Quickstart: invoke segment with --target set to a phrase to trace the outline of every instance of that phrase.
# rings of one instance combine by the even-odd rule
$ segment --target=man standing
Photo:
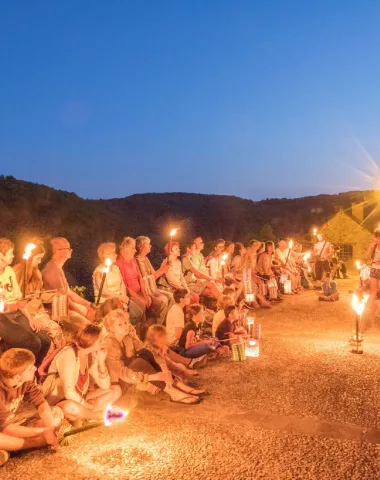
[[[320,288],[322,280],[324,273],[330,273],[330,260],[333,253],[333,249],[331,244],[326,240],[324,238],[322,234],[317,234],[317,242],[313,248],[313,255],[315,262],[315,274],[317,285],[316,283],[316,288]]]

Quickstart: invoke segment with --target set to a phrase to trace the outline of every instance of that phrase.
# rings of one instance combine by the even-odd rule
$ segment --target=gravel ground
[[[312,291],[290,297],[270,311],[256,314],[263,327],[262,351],[259,358],[240,363],[229,361],[216,361],[201,372],[201,382],[212,394],[199,406],[186,406],[169,403],[164,396],[150,397],[142,393],[129,392],[122,401],[130,410],[130,415],[124,424],[110,428],[103,427],[80,435],[72,446],[60,448],[58,452],[40,451],[18,455],[1,468],[0,479],[40,479],[46,476],[50,479],[188,479],[348,479],[367,480],[379,478],[380,458],[380,413],[378,402],[380,391],[379,372],[380,336],[376,327],[365,335],[364,356],[351,354],[346,342],[352,331],[354,319],[347,290],[353,283],[340,281],[341,301],[336,303],[318,303]],[[367,429],[377,433],[370,443],[362,440],[361,433]]]

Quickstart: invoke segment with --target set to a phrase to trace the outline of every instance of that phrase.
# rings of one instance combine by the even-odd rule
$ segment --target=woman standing
[[[374,306],[374,303],[377,297],[377,294],[380,288],[380,228],[377,228],[374,233],[375,233],[375,237],[370,246],[368,251],[369,261],[371,267],[370,276],[370,298],[368,304],[369,309],[372,310]]]

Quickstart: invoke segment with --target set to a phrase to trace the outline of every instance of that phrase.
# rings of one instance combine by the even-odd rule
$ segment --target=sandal
[[[191,395],[186,395],[182,397],[177,399],[170,398],[172,399],[169,400],[173,403],[178,403],[190,405],[195,405],[201,403],[203,399],[202,398]]]
[[[197,389],[189,387],[188,391],[187,389],[186,391],[183,387],[181,388],[177,385],[179,384],[174,384],[176,389],[182,392],[190,395],[199,396],[207,396],[207,392],[203,389]]]

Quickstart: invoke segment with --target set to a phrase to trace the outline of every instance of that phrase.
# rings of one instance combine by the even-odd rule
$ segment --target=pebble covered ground
[[[364,441],[360,434],[353,439],[351,432],[371,430],[380,433],[380,341],[379,328],[374,327],[365,334],[364,355],[352,355],[347,343],[355,323],[348,290],[354,282],[340,280],[339,287],[342,293],[340,302],[333,303],[317,302],[313,291],[290,297],[269,311],[254,313],[262,326],[263,336],[260,357],[239,363],[228,360],[213,362],[201,372],[201,382],[211,394],[198,406],[187,406],[170,403],[165,396],[150,397],[143,393],[130,391],[122,401],[130,410],[130,415],[124,424],[108,428],[104,427],[81,434],[71,446],[60,448],[56,453],[45,450],[15,456],[0,471],[0,479],[94,479],[166,480],[209,479],[274,479],[350,479],[365,480],[378,479],[380,475],[380,443]]]

